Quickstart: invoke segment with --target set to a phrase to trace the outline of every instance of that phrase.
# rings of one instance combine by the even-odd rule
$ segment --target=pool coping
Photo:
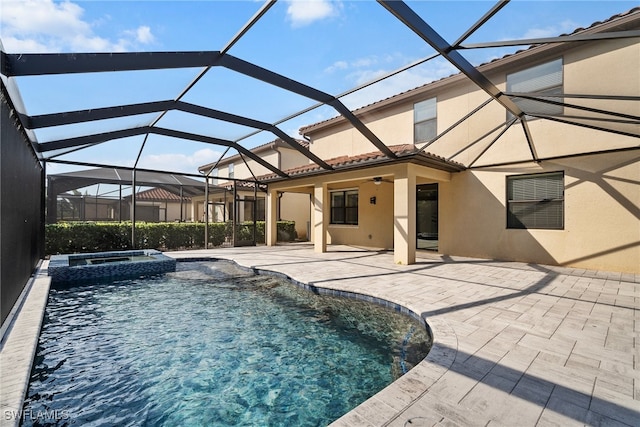
[[[10,320],[2,339],[0,350],[0,367],[11,366],[11,370],[2,369],[2,384],[0,388],[0,427],[18,427],[22,418],[40,415],[26,413],[22,410],[27,392],[51,284],[53,277],[48,274],[50,264],[49,260],[45,260],[39,266],[36,272],[26,285],[21,300],[17,302],[14,318]],[[245,266],[232,259],[216,256],[196,257],[198,256],[173,258],[178,262],[204,262],[219,261],[232,262],[238,267],[254,274],[280,278],[288,281],[312,293],[321,294],[370,302],[393,310],[420,322],[432,339],[431,348],[427,357],[395,381],[370,398],[367,402],[378,400],[387,401],[397,397],[396,389],[399,385],[410,396],[416,385],[424,382],[424,375],[415,375],[424,369],[420,368],[425,362],[437,357],[439,369],[429,369],[429,375],[437,379],[454,360],[455,354],[449,350],[455,343],[455,335],[450,327],[439,319],[428,322],[416,312],[405,306],[386,299],[367,294],[325,287],[302,282],[278,271]],[[433,340],[434,328],[437,332],[438,341]],[[410,406],[413,399],[404,406]]]
[[[49,260],[44,260],[27,283],[24,290],[15,306],[15,311],[3,334],[0,352],[0,367],[2,380],[0,386],[0,427],[15,427],[19,425],[21,418],[32,415],[24,413],[22,409],[27,390],[49,293],[52,278],[47,275]]]
[[[610,423],[637,425],[640,420],[640,369],[638,329],[640,318],[640,275],[625,273],[434,255],[428,255],[415,266],[395,266],[389,254],[346,247],[332,247],[333,252],[315,253],[312,245],[296,247],[250,247],[164,253],[172,257],[228,260],[257,272],[272,272],[316,288],[353,292],[393,302],[425,317],[433,334],[432,350],[425,359],[397,380],[334,422],[332,426],[402,426],[411,424],[486,425],[594,425]],[[44,261],[30,283],[22,308],[13,321],[0,352],[2,373],[0,426],[17,426],[19,420],[7,418],[5,411],[21,411],[51,280],[44,273],[47,265]],[[26,348],[8,358],[9,340]],[[21,380],[14,360],[25,366]],[[21,318],[31,311],[29,323]],[[601,330],[610,331],[604,340]]]

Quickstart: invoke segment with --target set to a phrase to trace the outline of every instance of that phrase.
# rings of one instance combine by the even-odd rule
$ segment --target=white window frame
[[[564,72],[563,58],[562,57],[549,61],[512,73],[507,74],[506,79],[506,93],[535,93],[542,94],[559,95],[563,94],[564,86]],[[560,105],[551,104],[523,98],[511,97],[512,101],[518,105],[522,111],[534,114],[557,116],[564,114],[564,107]],[[563,97],[554,96],[548,98],[540,97],[552,101],[563,102]],[[507,109],[507,120],[511,120],[513,116]],[[527,118],[535,118],[528,115]]]
[[[535,229],[564,230],[565,205],[564,200],[564,171],[531,174],[506,176],[506,199],[507,229]],[[518,188],[513,187],[518,184]]]
[[[414,143],[428,142],[437,136],[437,98],[433,97],[416,103],[414,105]],[[422,133],[426,132],[421,129],[427,129],[430,133],[422,138]]]

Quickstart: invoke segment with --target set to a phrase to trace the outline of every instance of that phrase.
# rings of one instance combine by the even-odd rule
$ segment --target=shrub
[[[131,244],[131,222],[63,222],[55,224],[47,224],[45,232],[45,250],[47,255],[69,253],[83,253],[132,249]],[[204,248],[205,227],[204,223],[154,223],[136,222],[136,248],[141,249],[160,249],[167,250]],[[232,227],[230,223],[209,223],[208,239],[211,246],[217,247],[231,240]],[[295,227],[295,222],[289,221],[279,221],[277,225],[278,233],[278,241],[291,241],[296,238]],[[236,224],[239,240],[252,240],[252,222]],[[256,243],[265,243],[265,224],[263,220],[256,223]]]

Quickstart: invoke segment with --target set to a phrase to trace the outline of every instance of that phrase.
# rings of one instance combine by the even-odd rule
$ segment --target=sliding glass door
[[[424,184],[416,186],[417,209],[416,220],[417,239],[416,241],[417,249],[438,250],[438,183],[433,184]]]

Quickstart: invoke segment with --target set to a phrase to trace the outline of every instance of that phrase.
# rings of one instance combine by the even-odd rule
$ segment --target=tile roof
[[[465,170],[464,165],[427,152],[422,152],[413,145],[409,144],[388,146],[389,149],[397,155],[399,159],[412,159],[425,161],[444,170],[455,171]],[[328,164],[337,170],[346,169],[351,169],[362,166],[367,166],[384,162],[397,161],[397,159],[389,159],[381,150],[352,156],[341,156],[325,160]],[[291,177],[295,177],[308,175],[327,171],[316,164],[306,164],[283,171]],[[259,181],[269,181],[280,177],[275,174],[269,174],[258,177]]]
[[[148,190],[147,190],[136,193],[136,201],[156,201],[179,202],[180,200],[180,196],[161,188],[153,188]],[[183,197],[183,201],[189,201],[192,200],[188,197]],[[129,199],[132,197],[130,196],[125,197]]]

